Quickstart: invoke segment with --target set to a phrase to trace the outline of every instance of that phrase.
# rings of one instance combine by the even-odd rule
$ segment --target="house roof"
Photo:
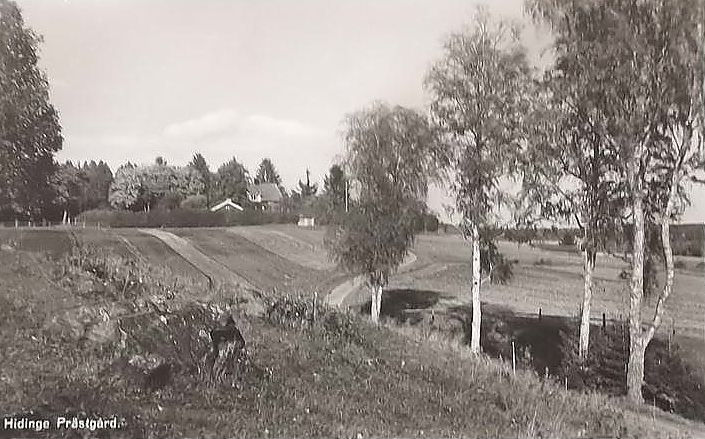
[[[243,207],[235,203],[229,198],[227,198],[227,199],[218,204],[214,206],[209,209],[213,212],[215,212],[227,206],[229,206],[238,210],[243,211]]]
[[[261,196],[261,202],[277,202],[281,201],[282,197],[281,191],[276,184],[272,183],[263,183],[261,184],[251,185],[248,187],[248,191],[251,197],[256,197],[259,193]]]

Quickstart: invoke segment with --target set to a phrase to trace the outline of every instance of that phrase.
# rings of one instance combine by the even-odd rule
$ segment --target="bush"
[[[565,246],[575,246],[576,244],[576,238],[574,233],[570,232],[566,232],[563,236],[560,241],[560,245]]]
[[[501,284],[506,284],[513,276],[513,267],[514,261],[505,258],[502,254],[498,255],[498,256],[492,271],[492,281]]]
[[[674,268],[679,269],[687,269],[687,265],[685,261],[681,260],[676,260],[674,263]]]
[[[603,331],[595,327],[591,327],[589,352],[586,359],[580,359],[578,355],[578,329],[560,332],[561,339],[560,344],[562,358],[559,370],[560,375],[568,379],[568,387],[580,390],[594,390],[613,395],[626,395],[626,380],[625,365],[628,359],[629,333],[627,325],[617,324]],[[674,341],[669,348],[666,342],[655,338],[648,346],[645,357],[645,382],[641,392],[647,402],[654,403],[663,410],[673,412],[690,419],[705,421],[705,393],[702,389],[703,377],[697,376],[679,355],[679,348]],[[577,328],[579,322],[575,321],[570,328]]]
[[[550,266],[552,265],[552,261],[550,259],[546,258],[542,258],[538,259],[540,260],[534,261],[533,265],[536,266]]]
[[[342,312],[330,307],[319,301],[315,303],[309,298],[300,295],[278,297],[270,301],[265,313],[265,319],[273,325],[305,330],[315,333],[320,330],[325,334],[347,342],[362,344],[364,339],[359,327],[359,322],[353,314]]]
[[[207,210],[187,209],[180,208],[169,211],[161,209],[156,209],[149,212],[135,212],[115,210],[93,210],[80,213],[78,220],[90,223],[99,223],[103,226],[112,227],[143,227],[148,228],[171,227],[212,227],[246,225],[256,225],[274,223],[294,223],[298,222],[298,216],[290,214],[281,214],[247,209],[243,211],[229,212],[225,211],[213,212]]]
[[[182,209],[189,209],[193,210],[202,209],[207,209],[207,197],[203,195],[193,195],[195,196],[190,196],[185,199],[179,204]]]
[[[169,190],[159,202],[159,208],[171,211],[180,207],[181,202],[183,199],[182,195],[176,192],[170,191]]]

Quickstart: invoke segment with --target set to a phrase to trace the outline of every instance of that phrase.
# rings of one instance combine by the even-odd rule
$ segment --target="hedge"
[[[211,212],[206,210],[186,209],[180,209],[168,210],[156,209],[149,212],[137,212],[113,210],[92,210],[81,213],[77,218],[79,222],[85,221],[90,224],[99,224],[103,227],[141,227],[148,228],[171,227],[210,227],[269,224],[274,223],[295,223],[299,220],[297,215],[272,213],[252,210],[223,212]]]

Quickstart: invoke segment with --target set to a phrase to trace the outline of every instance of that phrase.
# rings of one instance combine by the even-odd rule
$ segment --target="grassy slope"
[[[426,427],[425,434],[452,435],[461,431],[470,436],[482,431],[491,432],[485,424],[463,424],[456,428],[458,421],[450,419],[450,414],[439,414],[438,396],[434,399],[431,391],[414,396],[418,398],[431,398],[431,404],[422,407],[412,406],[415,410],[423,408],[431,414],[431,421],[415,422],[417,418],[423,420],[416,411],[410,411],[393,406],[399,404],[404,407],[404,396],[410,389],[397,387],[408,373],[401,367],[402,376],[388,367],[400,358],[390,355],[394,352],[404,352],[406,365],[413,361],[431,371],[432,376],[447,373],[453,376],[458,374],[458,381],[466,381],[465,370],[470,365],[455,348],[449,350],[427,342],[406,344],[409,340],[405,338],[393,338],[389,333],[369,332],[365,337],[377,344],[373,350],[370,345],[341,347],[328,340],[312,337],[305,332],[284,330],[261,321],[252,321],[245,337],[253,343],[256,361],[264,366],[275,364],[289,364],[286,368],[278,369],[283,378],[260,383],[256,388],[267,391],[274,395],[293,393],[274,405],[263,407],[273,401],[263,401],[261,396],[255,399],[253,394],[244,395],[240,398],[254,397],[253,401],[232,402],[232,395],[209,394],[205,402],[202,388],[189,395],[197,405],[185,408],[184,403],[168,391],[158,397],[160,406],[167,409],[160,411],[156,409],[155,400],[143,395],[137,407],[147,418],[157,422],[175,423],[178,432],[189,432],[193,436],[205,431],[221,436],[231,433],[232,429],[246,431],[255,436],[262,436],[261,427],[268,428],[271,433],[278,431],[265,422],[268,417],[280,420],[283,425],[290,423],[295,425],[280,431],[283,436],[326,435],[348,435],[371,423],[363,415],[373,408],[383,413],[391,411],[393,417],[381,424],[407,423],[399,427],[379,427],[371,431],[381,435],[395,434],[407,436],[420,434],[420,430]],[[0,390],[0,394],[9,395],[17,393],[20,399],[1,401],[0,407],[17,407],[16,403],[23,401],[22,406],[30,407],[40,401],[33,395],[37,387],[35,381],[26,377],[45,376],[47,382],[60,377],[65,373],[64,354],[54,349],[47,350],[32,338],[36,333],[34,329],[42,314],[50,314],[54,305],[44,303],[49,297],[51,302],[66,300],[76,302],[72,294],[57,294],[56,288],[32,267],[38,257],[29,255],[25,263],[14,263],[8,254],[3,254],[2,269],[0,273],[3,310],[9,310],[13,317],[2,321],[14,323],[1,325],[3,338],[0,357],[14,367],[4,370],[0,384],[10,386]],[[494,385],[494,381],[511,381],[496,363],[489,362],[483,366],[495,370],[494,374],[488,372],[491,390],[482,404],[498,404],[508,393],[514,394],[516,389],[502,391]],[[287,401],[296,407],[295,400],[308,394],[311,401],[328,401],[316,410],[312,410],[296,419],[306,419],[302,426],[296,426],[296,421],[289,422],[286,416],[294,414]],[[365,398],[378,395],[371,377],[376,374],[381,376],[382,389],[388,387],[397,392],[397,399],[390,400],[382,398],[379,402],[363,404]],[[325,392],[318,390],[307,381],[302,373],[312,367],[320,367],[325,371]],[[504,424],[494,427],[503,429],[500,435],[525,436],[530,430],[530,424],[519,424],[510,426]],[[251,421],[231,419],[229,410],[234,410],[257,414]],[[452,414],[462,413],[466,416],[485,416],[462,405],[451,407]],[[54,242],[44,239],[34,241],[36,249],[51,247],[62,248],[58,239]],[[329,412],[341,405],[344,417],[337,428]],[[410,387],[423,386],[424,380],[436,385],[440,382],[427,378],[422,374],[410,382]],[[449,361],[437,363],[436,369],[429,369],[434,361],[440,361],[445,355],[458,362],[455,369],[449,366]],[[440,253],[452,254],[459,262],[465,257],[450,245]],[[338,403],[330,399],[330,391],[349,396]],[[468,397],[478,392],[477,388],[472,387],[462,392],[457,395]],[[571,407],[576,404],[576,394],[568,393],[562,398],[569,398]],[[130,407],[129,402],[113,401],[111,407]],[[75,370],[84,360],[75,358],[68,361]],[[543,430],[572,435],[580,430]],[[605,399],[594,396],[597,406],[607,403]],[[541,398],[546,396],[528,393],[524,398]],[[579,418],[587,416],[579,409],[573,414]],[[338,352],[339,356],[326,357],[326,352],[333,354],[332,350]],[[318,378],[313,377],[313,383],[319,383],[322,375],[317,372]],[[365,361],[373,358],[382,358],[380,363]],[[536,378],[522,377],[522,382],[533,380],[538,383]],[[358,365],[346,373],[345,366]],[[633,421],[634,414],[627,411],[627,417]],[[551,391],[563,395],[554,385]],[[37,356],[48,359],[41,362],[36,361]],[[365,390],[358,389],[360,383],[365,384]],[[13,355],[3,355],[13,348]],[[205,430],[196,430],[198,425],[204,426]],[[638,418],[637,423],[644,423],[644,418]],[[45,272],[51,268],[44,266],[41,271]],[[340,353],[343,348],[348,349],[344,355]],[[27,296],[26,291],[38,293]],[[51,394],[51,389],[47,389],[44,394]],[[33,311],[27,313],[27,304]],[[57,361],[48,361],[55,355]],[[337,381],[341,387],[330,384]],[[648,436],[655,436],[655,432],[651,431]],[[383,378],[389,373],[389,381]],[[329,367],[325,367],[326,361],[330,362]],[[561,416],[553,412],[551,416]],[[491,415],[487,419],[496,420]],[[361,375],[366,370],[370,373]],[[527,261],[534,260],[529,256]]]
[[[265,291],[271,291],[273,287],[280,291],[284,291],[290,294],[301,292],[309,293],[317,288],[322,295],[338,283],[342,282],[340,273],[336,273],[331,270],[317,270],[297,264],[242,237],[221,229],[174,229],[172,232],[189,240],[195,247]]]
[[[242,373],[238,387],[212,386],[186,374],[177,376],[173,385],[154,393],[144,392],[139,383],[111,372],[119,362],[117,347],[94,351],[87,347],[59,341],[39,330],[44,319],[56,311],[58,302],[81,303],[71,291],[56,289],[45,276],[56,264],[25,253],[0,253],[2,316],[0,406],[7,412],[25,412],[39,407],[125,416],[128,428],[114,435],[143,438],[150,431],[157,437],[233,436],[242,437],[350,437],[360,433],[365,437],[442,437],[565,437],[613,435],[627,428],[638,437],[664,437],[682,427],[663,424],[640,426],[604,397],[563,391],[558,385],[522,371],[514,377],[505,366],[489,359],[470,357],[461,346],[439,340],[426,341],[411,334],[399,335],[395,327],[376,329],[358,321],[360,341],[348,341],[323,328],[298,329],[276,325],[260,318],[239,319],[256,368],[267,372],[263,374]],[[182,327],[158,324],[151,324],[139,325],[127,344],[150,350],[149,346],[169,346]],[[208,329],[207,322],[193,319],[187,330]]]
[[[266,249],[300,265],[318,270],[329,270],[334,268],[334,264],[329,260],[323,244],[323,232],[307,234],[303,240],[293,234],[302,235],[292,228],[281,225],[276,226],[259,226],[231,227],[226,230],[241,236]]]
[[[175,273],[194,279],[198,279],[202,277],[205,283],[206,279],[201,272],[158,239],[152,236],[143,233],[135,229],[121,229],[113,231],[114,233],[130,242],[142,256],[147,258],[151,263],[168,268]]]

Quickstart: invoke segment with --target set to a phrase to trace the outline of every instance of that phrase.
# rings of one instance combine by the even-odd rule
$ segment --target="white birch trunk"
[[[375,321],[376,324],[377,322],[378,324],[381,313],[381,309],[382,295],[383,289],[382,285],[379,285],[375,288],[377,288],[376,297],[377,305],[376,307],[377,311],[377,315]]]
[[[471,340],[470,349],[472,353],[480,353],[480,348],[481,312],[480,293],[481,276],[480,263],[480,252],[479,231],[477,225],[473,224],[472,229],[472,287],[471,291],[472,301],[472,311]]]
[[[583,250],[584,260],[584,283],[583,300],[581,308],[581,318],[579,340],[579,352],[580,358],[586,358],[588,353],[589,343],[590,325],[592,290],[592,278],[595,262],[594,253],[585,242]]]
[[[371,319],[373,323],[378,324],[381,310],[382,286],[371,282],[370,284],[371,300]]]
[[[644,356],[646,347],[643,343],[641,332],[641,306],[643,295],[644,245],[644,224],[643,197],[640,192],[634,194],[633,207],[634,226],[633,235],[632,275],[630,283],[630,308],[629,313],[630,347],[627,374],[627,393],[630,400],[636,403],[644,402],[641,391],[644,378]]]

